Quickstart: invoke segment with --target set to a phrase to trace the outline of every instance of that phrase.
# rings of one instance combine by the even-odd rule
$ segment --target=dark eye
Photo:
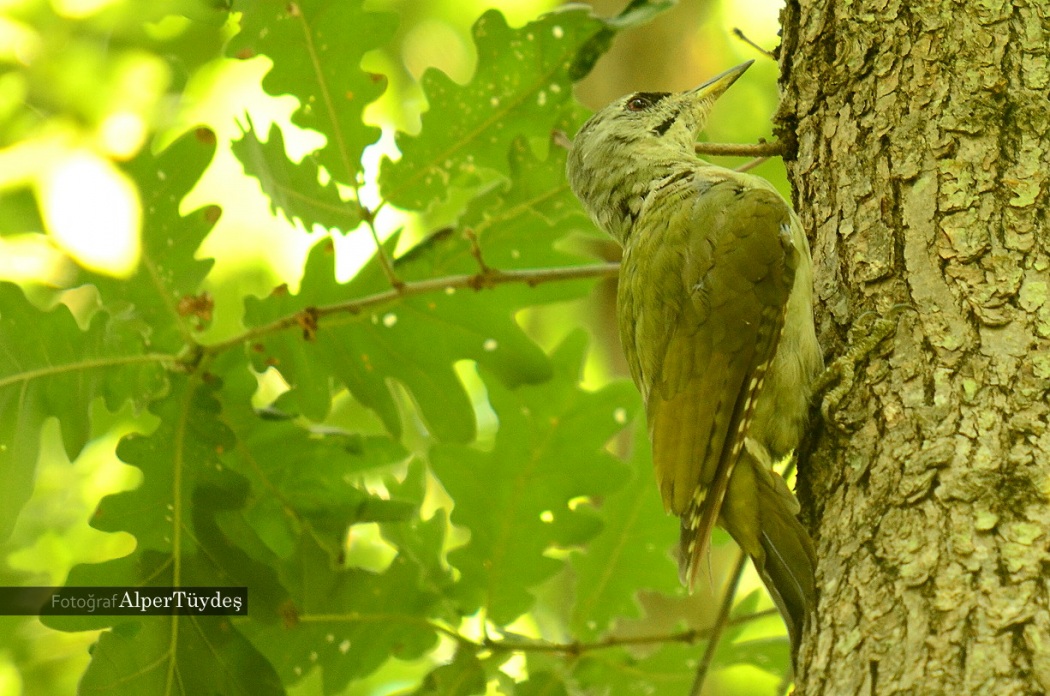
[[[652,106],[652,102],[647,98],[639,96],[636,96],[629,99],[626,104],[627,109],[635,112],[644,111]]]

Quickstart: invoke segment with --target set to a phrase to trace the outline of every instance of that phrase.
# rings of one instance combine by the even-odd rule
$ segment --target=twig
[[[723,631],[730,624],[729,617],[739,582],[747,563],[748,557],[741,550],[738,554],[738,559],[728,581],[719,611],[714,623],[710,629],[710,635],[702,658],[698,666],[692,687],[690,691],[690,696],[700,696],[704,682],[708,674]]]
[[[737,38],[743,41],[760,53],[772,59],[776,60],[776,55],[772,52],[760,46],[746,36],[740,28],[733,28],[733,33]]]
[[[469,228],[464,231],[464,235],[467,239],[470,245],[470,252],[477,262],[481,274],[488,275],[492,273],[493,269],[488,266],[484,260],[478,237],[474,230]]]
[[[770,159],[769,157],[758,157],[734,169],[734,171],[741,172],[746,172],[762,164]]]
[[[693,629],[676,633],[644,636],[610,636],[598,641],[587,643],[583,642],[557,643],[542,641],[531,642],[496,640],[485,640],[484,645],[488,649],[518,652],[549,652],[563,653],[575,657],[587,652],[625,646],[636,646],[671,643],[679,643],[692,644],[710,636],[714,626],[701,629]],[[754,612],[731,619],[725,625],[739,625],[779,613],[774,607],[770,609]]]
[[[293,327],[302,327],[303,318],[309,316],[313,321],[335,314],[358,314],[368,308],[416,295],[466,288],[478,291],[504,284],[522,283],[532,287],[547,282],[615,276],[620,265],[614,263],[554,268],[503,270],[490,270],[484,273],[449,276],[413,282],[404,282],[401,287],[348,301],[319,307],[310,307],[267,324],[251,328],[241,334],[220,342],[204,346],[205,355],[215,355],[257,338]]]
[[[395,290],[399,290],[403,288],[405,284],[396,274],[379,237],[375,224],[375,216],[377,211],[373,211],[363,206],[360,206],[361,215],[368,227],[376,247],[376,252],[385,275],[388,281]]]
[[[364,614],[355,612],[342,614],[306,614],[295,617],[295,621],[305,623],[335,622],[354,623],[398,623],[420,626],[445,635],[459,643],[478,649],[486,649],[495,651],[561,653],[573,657],[589,652],[619,647],[671,643],[682,643],[691,644],[710,636],[716,627],[720,630],[726,626],[740,625],[776,614],[777,610],[772,608],[724,620],[723,625],[674,633],[642,636],[609,637],[593,642],[556,643],[539,640],[532,642],[500,640],[485,637],[480,640],[475,640],[444,624],[422,617],[393,613]]]
[[[713,156],[730,156],[761,157],[782,156],[785,152],[784,146],[778,142],[762,142],[755,144],[717,143],[697,143],[694,148],[697,154]]]
[[[568,151],[572,149],[572,140],[564,130],[556,129],[551,132],[551,140],[552,144],[565,150]]]

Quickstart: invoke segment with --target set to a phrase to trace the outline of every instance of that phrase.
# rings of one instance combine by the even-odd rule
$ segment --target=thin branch
[[[702,658],[698,666],[692,687],[689,696],[700,696],[705,681],[708,674],[723,631],[730,623],[729,617],[736,594],[738,585],[749,558],[741,550],[738,554],[738,559],[728,581],[717,617],[710,630],[710,635]]]
[[[776,60],[776,55],[772,52],[760,46],[745,35],[743,31],[737,27],[732,30],[735,36],[750,46],[763,55],[772,59]]]
[[[315,332],[317,319],[336,314],[358,314],[367,309],[407,297],[437,292],[453,292],[458,289],[466,288],[477,291],[494,288],[499,285],[521,283],[533,287],[543,283],[567,280],[610,277],[617,273],[619,265],[614,263],[554,268],[504,270],[491,270],[481,273],[449,276],[405,283],[400,287],[345,302],[318,307],[310,307],[267,324],[255,327],[227,340],[205,346],[204,354],[215,355],[252,340],[293,327],[300,327],[306,332],[310,326]]]
[[[722,143],[695,143],[695,150],[697,154],[713,156],[729,156],[762,157],[782,156],[786,151],[785,147],[779,142],[762,142],[754,144]]]
[[[446,625],[423,617],[394,613],[368,613],[305,614],[292,619],[298,623],[342,622],[347,623],[392,623],[407,624],[427,628],[453,639],[458,643],[477,649],[486,649],[495,651],[561,653],[573,657],[589,652],[620,647],[672,643],[684,643],[691,644],[711,636],[716,628],[720,631],[726,626],[740,625],[776,614],[777,610],[772,608],[725,620],[722,625],[668,634],[641,636],[609,637],[599,641],[587,643],[583,642],[557,643],[544,641],[528,642],[491,639],[474,640]]]
[[[691,644],[709,637],[712,633],[715,627],[711,626],[701,629],[694,629],[675,633],[643,636],[608,637],[599,641],[587,643],[583,642],[555,643],[542,641],[530,642],[499,640],[485,640],[484,645],[488,649],[518,652],[553,652],[576,656],[589,652],[624,646],[635,646],[670,643],[682,643]],[[725,625],[734,626],[778,614],[776,608],[772,608],[747,614],[728,620]]]
[[[568,151],[572,149],[572,140],[568,134],[563,130],[559,129],[552,130],[551,139],[552,144],[565,150]]]
[[[376,252],[380,262],[383,272],[391,286],[396,290],[400,290],[404,288],[405,284],[397,275],[379,237],[378,231],[375,225],[375,217],[376,211],[372,211],[359,204],[362,216],[367,225],[376,247]],[[359,188],[355,185],[355,191],[359,192]]]
[[[770,159],[769,157],[758,157],[734,169],[734,171],[741,172],[746,172],[762,164]]]
[[[481,274],[486,274],[491,273],[493,269],[487,265],[484,260],[478,237],[474,230],[469,228],[464,231],[464,235],[467,239],[470,245],[471,254],[475,259],[479,267]]]

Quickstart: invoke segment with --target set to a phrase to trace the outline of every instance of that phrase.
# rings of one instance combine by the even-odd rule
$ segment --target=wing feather
[[[623,311],[622,336],[633,374],[645,398],[656,474],[666,507],[682,518],[680,570],[684,581],[691,585],[720,512],[734,466],[738,460],[764,373],[776,350],[799,256],[791,238],[791,214],[785,202],[774,192],[725,179],[667,211],[656,203],[640,220],[630,239],[619,295]],[[647,274],[631,273],[643,259],[649,265]],[[644,277],[645,287],[630,281],[634,275]]]

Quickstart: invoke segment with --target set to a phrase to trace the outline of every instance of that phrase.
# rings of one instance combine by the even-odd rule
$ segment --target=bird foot
[[[856,424],[838,416],[839,408],[854,387],[858,367],[875,353],[884,340],[895,334],[899,315],[904,309],[911,309],[910,305],[894,305],[883,316],[873,311],[861,315],[849,330],[847,337],[848,349],[819,375],[814,385],[814,395],[822,395],[820,409],[824,421],[843,433],[848,433],[856,429]]]

